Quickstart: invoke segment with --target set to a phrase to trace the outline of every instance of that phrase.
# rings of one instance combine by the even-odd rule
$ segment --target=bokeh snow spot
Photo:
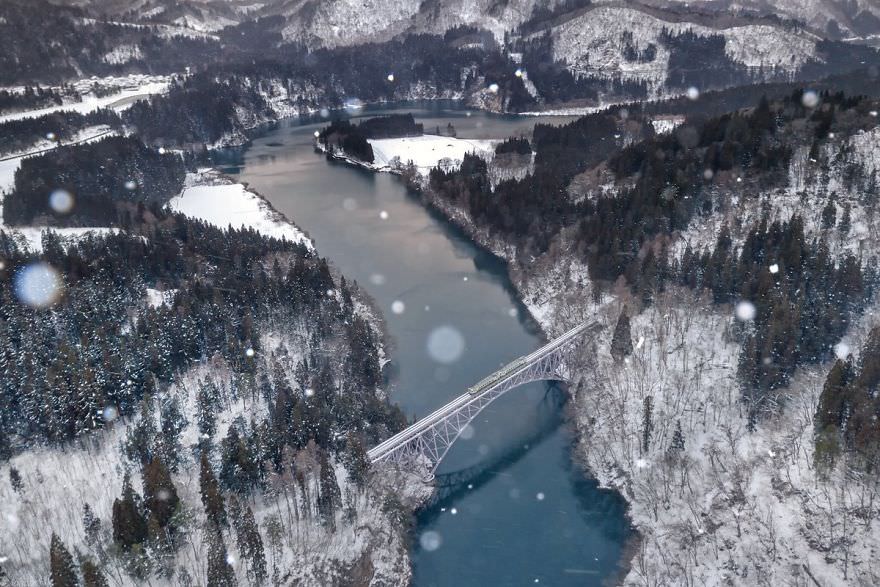
[[[754,319],[756,314],[756,307],[751,302],[743,300],[737,303],[735,309],[735,314],[738,319],[742,321],[749,321]]]
[[[850,348],[848,344],[842,341],[834,345],[834,351],[837,358],[842,360],[847,358],[850,353]]]
[[[404,313],[405,309],[405,303],[400,300],[394,300],[391,305],[391,309],[394,314],[400,314]]]
[[[43,262],[39,262],[27,266],[18,272],[15,279],[15,290],[17,298],[23,303],[35,308],[46,308],[57,302],[61,295],[64,286],[57,271],[51,266]]]
[[[465,341],[463,335],[454,327],[447,325],[443,325],[432,330],[429,335],[427,341],[427,350],[432,359],[439,363],[450,364],[458,360],[463,354],[465,347]]]
[[[493,83],[488,86],[489,93],[490,92],[494,94],[498,92],[499,90],[499,86],[497,83]]]
[[[818,105],[819,101],[819,97],[817,93],[813,90],[809,90],[804,92],[802,96],[802,105],[807,108],[814,108]]]
[[[437,531],[429,530],[421,534],[419,541],[422,548],[429,552],[437,550],[442,545],[442,540],[441,536]]]
[[[74,197],[69,191],[62,189],[52,191],[49,197],[49,204],[53,211],[60,214],[67,214],[71,212],[74,206]]]
[[[686,94],[689,99],[692,100],[696,100],[700,97],[700,92],[698,88],[694,86],[690,86],[692,87],[689,87]]]

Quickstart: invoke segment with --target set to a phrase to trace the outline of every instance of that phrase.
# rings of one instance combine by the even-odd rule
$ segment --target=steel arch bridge
[[[420,463],[434,473],[452,445],[476,416],[496,399],[512,389],[528,383],[548,380],[567,381],[571,377],[565,359],[567,354],[581,341],[584,335],[597,332],[601,327],[600,323],[591,321],[578,325],[527,356],[516,359],[471,387],[467,392],[368,451],[367,456],[372,464],[389,463],[400,465],[411,465]]]

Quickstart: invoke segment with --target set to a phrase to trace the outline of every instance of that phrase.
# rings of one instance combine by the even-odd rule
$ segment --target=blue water
[[[538,348],[543,342],[512,293],[503,265],[417,202],[394,175],[376,174],[329,161],[313,151],[313,132],[326,122],[287,121],[264,133],[225,170],[253,187],[313,237],[320,253],[367,291],[383,310],[393,343],[394,373],[391,398],[410,416],[426,415],[505,362]],[[563,421],[565,393],[546,384],[534,384],[514,390],[495,402],[475,419],[473,437],[457,441],[438,472],[439,496],[418,514],[411,553],[416,586],[553,585],[602,585],[618,572],[624,546],[631,533],[620,496],[597,488],[572,461],[570,431]],[[428,129],[452,122],[461,138],[500,138],[524,132],[537,120],[470,112],[449,104],[436,104],[427,109],[410,110]],[[457,333],[463,342],[462,353],[449,364],[428,349],[428,338],[440,328]],[[402,314],[391,311],[395,300],[405,303]],[[453,356],[458,349],[443,347]]]

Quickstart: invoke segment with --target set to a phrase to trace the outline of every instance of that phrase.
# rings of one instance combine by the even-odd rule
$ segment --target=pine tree
[[[188,422],[180,407],[177,397],[175,396],[163,403],[160,409],[160,431],[162,439],[163,453],[163,459],[167,465],[172,471],[176,471],[180,458],[183,453],[180,443],[180,434],[187,427]]]
[[[178,507],[180,501],[168,469],[160,457],[156,456],[143,468],[144,503],[147,510],[156,520],[160,528],[173,532],[174,528],[168,528],[172,518]]]
[[[100,519],[96,516],[88,503],[85,503],[83,507],[83,525],[86,542],[89,546],[95,547],[98,543],[100,539]]]
[[[627,314],[627,309],[625,305],[619,316],[613,335],[611,345],[611,353],[614,358],[619,361],[632,353],[633,349],[629,317]]]
[[[829,229],[835,226],[836,222],[836,197],[833,193],[831,197],[822,211],[821,220],[822,218],[822,227],[825,229]]]
[[[208,529],[208,538],[209,544],[207,566],[207,587],[233,587],[237,584],[234,572],[228,561],[228,556],[224,539],[219,529],[217,526]]]
[[[226,526],[227,520],[224,499],[221,492],[215,475],[205,452],[202,452],[200,459],[200,489],[201,499],[208,517],[213,523],[219,526]]]
[[[73,558],[59,537],[53,532],[51,536],[50,549],[50,575],[52,587],[78,587],[79,583]]]
[[[677,420],[675,430],[674,430],[669,449],[670,454],[678,456],[683,453],[685,448],[685,441],[681,427],[680,420]]]
[[[125,551],[130,550],[133,545],[143,543],[147,537],[147,522],[142,511],[140,496],[136,494],[132,488],[128,474],[126,474],[123,483],[123,490],[122,499],[114,500],[112,511],[113,540]]]
[[[653,413],[653,400],[652,396],[646,396],[644,400],[643,407],[642,438],[641,446],[643,455],[645,455],[649,452],[651,438],[653,430]]]
[[[197,419],[200,432],[204,437],[212,438],[216,430],[216,399],[217,391],[215,386],[208,381],[200,383],[197,395]]]
[[[81,568],[83,576],[83,587],[109,587],[108,581],[107,581],[99,567],[90,560],[84,560],[82,563]]]
[[[348,434],[345,453],[345,463],[350,480],[359,488],[363,488],[370,470],[370,463],[363,443],[358,435],[353,431]]]
[[[848,202],[844,204],[842,217],[838,225],[838,229],[841,235],[845,237],[848,235],[852,225],[851,218],[851,204]]]
[[[14,491],[21,494],[23,489],[23,484],[21,475],[17,468],[13,466],[10,466],[9,473],[10,483]]]
[[[238,548],[242,558],[248,560],[248,575],[255,584],[260,585],[267,577],[267,568],[263,544],[255,518],[249,505],[245,504],[241,511],[240,519],[236,524],[236,532]]]
[[[335,527],[335,513],[341,502],[341,492],[336,479],[335,472],[331,464],[326,451],[322,449],[319,452],[320,478],[320,494],[318,497],[318,510],[324,523],[331,527]]]

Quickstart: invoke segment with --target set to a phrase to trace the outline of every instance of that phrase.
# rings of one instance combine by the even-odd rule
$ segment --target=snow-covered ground
[[[98,78],[83,80],[73,85],[86,87],[85,92],[92,83],[108,86],[124,88],[119,91],[100,98],[93,95],[85,95],[82,101],[68,103],[36,110],[28,110],[9,113],[0,115],[0,122],[30,118],[35,118],[56,112],[65,111],[71,111],[86,114],[102,108],[114,108],[121,111],[132,104],[135,98],[164,93],[168,88],[170,81],[170,76],[133,75],[122,78]]]
[[[181,194],[170,201],[169,206],[172,210],[222,228],[232,227],[237,228],[245,227],[253,229],[266,236],[302,243],[311,248],[312,244],[309,238],[299,229],[279,213],[272,209],[262,197],[248,190],[244,185],[234,183],[211,171],[205,170],[201,173],[187,175],[187,185]]]
[[[428,175],[429,170],[439,165],[445,168],[457,167],[467,153],[472,153],[485,157],[491,154],[497,141],[485,140],[462,139],[427,134],[422,136],[385,139],[373,139],[368,141],[374,150],[375,165],[382,169],[387,168],[395,169],[408,166],[411,162],[422,174]]]

